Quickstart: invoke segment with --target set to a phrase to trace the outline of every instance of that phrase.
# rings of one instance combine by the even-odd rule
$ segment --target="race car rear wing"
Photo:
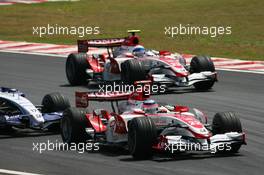
[[[125,38],[109,38],[107,39],[98,39],[82,40],[77,40],[78,50],[78,52],[83,52],[85,53],[89,51],[89,47],[104,48],[109,48],[118,47],[122,45],[122,44],[125,40]]]
[[[82,40],[78,40],[77,42],[78,48],[78,52],[81,52],[86,53],[89,51],[89,47],[103,48],[107,48],[107,49],[109,53],[109,48],[113,49],[112,48],[121,46],[123,44],[129,46],[134,46],[138,44],[139,42],[139,37],[135,35],[141,31],[139,30],[128,30],[127,32],[131,34],[131,36],[120,38],[114,38],[98,39]]]
[[[143,81],[139,81],[135,82],[135,84],[130,86],[134,86],[134,91],[132,92],[85,92],[81,92],[79,91],[75,92],[75,97],[76,107],[85,108],[87,108],[89,105],[89,101],[97,101],[101,102],[106,101],[113,103],[111,102],[116,102],[124,100],[133,100],[142,101],[148,99],[150,96],[149,89],[152,81],[146,80]]]
[[[116,101],[127,100],[128,98],[131,94],[130,92],[75,92],[76,102],[76,107],[80,107],[85,108],[89,106],[89,101],[97,101],[101,102],[106,101]]]

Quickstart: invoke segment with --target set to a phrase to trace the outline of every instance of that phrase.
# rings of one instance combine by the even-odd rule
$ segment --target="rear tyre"
[[[241,133],[242,131],[242,126],[239,118],[232,112],[223,112],[219,113],[216,113],[216,114],[213,119],[212,126],[212,132],[214,135],[217,134],[223,134],[229,132],[236,132]],[[232,144],[230,150],[228,150],[218,151],[221,152],[225,153],[227,152],[234,153],[238,152],[241,146],[241,144]]]
[[[88,112],[84,111],[83,111],[77,108],[71,107],[64,111],[62,120],[61,121],[61,134],[63,142],[70,144],[71,143],[82,143],[86,141],[86,140],[90,138],[88,134],[86,133],[85,129],[87,124],[87,120],[85,114]]]
[[[215,67],[213,62],[209,56],[196,56],[192,58],[190,65],[190,73],[199,73],[205,71],[215,72]],[[215,82],[215,78],[214,80],[204,81],[195,83],[194,86],[197,90],[206,90],[211,89]]]
[[[70,85],[74,86],[78,85],[82,85],[87,83],[87,79],[88,77],[86,73],[86,69],[89,68],[89,65],[87,61],[87,54],[83,53],[79,53],[75,54],[73,53],[69,55],[66,62],[66,75]]]
[[[151,118],[147,117],[140,117],[138,118],[133,118],[128,124],[128,146],[130,154],[132,155],[134,159],[147,159],[151,157],[152,155],[152,146],[155,141],[157,137],[157,132],[155,124]]]
[[[48,113],[64,111],[66,109],[70,107],[70,103],[68,99],[63,95],[57,92],[53,92],[55,93],[51,93],[44,96],[42,102],[42,107],[43,105],[42,112],[44,113]]]
[[[143,65],[141,61],[134,59],[130,59],[132,60],[127,60],[121,64],[121,80],[125,83],[129,84],[133,84],[135,81],[144,80],[146,79],[146,73]]]

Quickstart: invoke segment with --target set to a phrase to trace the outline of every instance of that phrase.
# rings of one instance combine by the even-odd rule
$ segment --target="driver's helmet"
[[[154,100],[145,100],[142,105],[142,109],[145,113],[154,114],[158,112],[158,107],[159,107],[158,103]]]
[[[143,57],[145,53],[145,48],[143,46],[139,45],[135,46],[132,52],[133,55],[137,57]]]

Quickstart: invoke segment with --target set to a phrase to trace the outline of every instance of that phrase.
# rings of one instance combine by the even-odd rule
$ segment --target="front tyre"
[[[152,155],[152,146],[155,141],[157,137],[157,132],[155,124],[151,118],[147,117],[136,117],[131,120],[128,124],[128,145],[130,154],[132,155],[134,159],[147,159],[151,157]]]
[[[199,73],[205,71],[215,72],[215,67],[213,62],[209,56],[196,56],[192,58],[190,65],[190,73]],[[214,78],[213,80],[203,81],[195,83],[194,86],[197,90],[207,90],[212,88],[216,80]]]
[[[220,113],[216,113],[213,119],[212,124],[212,132],[214,135],[219,134],[224,134],[230,132],[236,132],[241,133],[242,131],[242,126],[239,118],[232,112],[222,112]],[[231,149],[222,151],[220,152],[227,152],[234,153],[238,152],[241,146],[241,144],[232,144],[231,147]]]
[[[133,59],[129,59],[131,60],[127,60],[121,64],[121,80],[125,83],[129,84],[133,84],[135,81],[144,80],[146,79],[146,73],[143,64],[139,60]]]

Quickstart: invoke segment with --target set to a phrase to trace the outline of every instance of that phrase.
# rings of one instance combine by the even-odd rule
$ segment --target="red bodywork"
[[[135,46],[139,44],[140,40],[139,36],[135,35],[132,35],[127,37],[121,38],[100,39],[82,40],[78,40],[78,52],[86,53],[88,52],[95,47],[98,48],[107,48],[107,49],[115,47],[128,46]],[[104,54],[100,55],[99,58],[94,58],[93,55],[87,55],[87,65],[88,63],[90,69],[92,69],[94,73],[102,73],[104,70],[104,64],[108,58],[109,60],[110,58],[110,72],[114,74],[119,74],[122,72],[121,71],[118,64],[115,59],[112,58],[109,50]],[[186,77],[190,74],[189,73],[188,71],[184,71],[185,70],[182,64],[173,57],[171,52],[167,51],[163,50],[165,51],[159,51],[159,56],[160,54],[159,60],[160,60],[166,63],[171,66],[171,70],[174,72],[177,77]],[[130,58],[134,56],[130,54],[128,55],[124,55],[128,58]],[[183,71],[179,71],[179,70],[183,70]]]
[[[93,49],[93,47],[100,48],[110,48],[124,46],[135,46],[139,44],[139,40],[140,40],[139,36],[135,35],[133,35],[128,37],[122,38],[100,39],[84,40],[79,40],[77,41],[78,47],[78,52],[81,53],[85,53],[89,52],[90,49]],[[87,64],[88,64],[90,69],[91,69],[96,73],[100,73],[104,71],[104,64],[107,59],[111,58],[108,53],[104,53],[106,54],[99,55],[99,58],[94,58],[93,55],[87,55]],[[111,60],[111,73],[114,73],[119,74],[120,72],[118,65],[114,59]],[[129,54],[127,58],[131,57]]]
[[[171,66],[171,70],[174,72],[177,77],[186,77],[190,74],[189,73],[188,71],[185,71],[185,69],[183,65],[177,60],[175,60],[175,58],[170,55],[162,55],[158,58],[162,61],[166,63]],[[183,70],[184,71],[179,71],[179,70]],[[168,51],[165,52],[168,53]]]
[[[104,64],[99,62],[101,61],[101,60],[94,58],[92,57],[94,56],[88,56],[87,61],[90,68],[90,70],[91,68],[94,72],[99,73],[104,71]]]
[[[151,96],[142,92],[134,92],[130,93],[120,92],[100,93],[90,92],[76,92],[75,96],[76,96],[76,107],[87,108],[89,105],[89,101],[110,101],[110,102],[123,100],[128,101],[129,104],[132,101],[143,101],[149,98]],[[90,114],[85,114],[88,121],[88,126],[93,128],[96,133],[100,133],[105,132],[107,128],[105,124],[103,124],[102,119],[106,120],[108,121],[111,117],[115,117],[115,123],[110,123],[115,125],[115,133],[122,134],[127,133],[127,129],[126,124],[124,120],[121,115],[114,112],[110,113],[105,110],[101,110],[99,115],[94,112]],[[171,113],[165,112],[154,114],[148,114],[141,110],[132,110],[124,115],[135,115],[135,117],[141,116],[150,117],[159,117],[165,116],[174,118],[174,117],[190,126],[190,128],[202,129],[204,127],[202,123],[193,116],[184,112],[189,112],[189,108],[186,106],[182,106],[174,105],[174,112],[176,113]],[[202,135],[193,131],[194,130],[188,129],[196,138],[208,138],[212,135]],[[140,81],[135,84],[142,84],[146,85],[152,83],[149,81]],[[164,125],[161,120],[160,123],[155,123],[158,125]]]

